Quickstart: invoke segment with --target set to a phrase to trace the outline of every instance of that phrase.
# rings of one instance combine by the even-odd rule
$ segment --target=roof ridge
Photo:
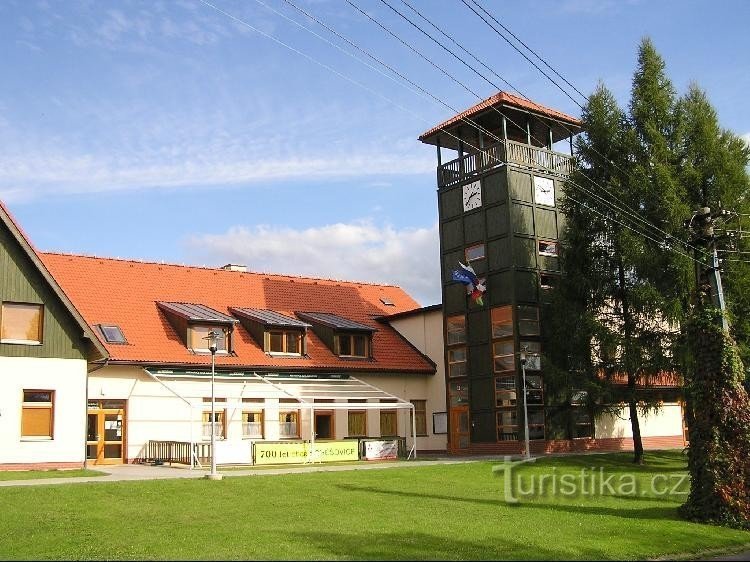
[[[193,265],[162,261],[156,261],[144,259],[112,257],[100,256],[93,254],[53,251],[41,251],[37,250],[37,253],[43,256],[50,255],[60,256],[134,263],[145,265],[152,265],[204,270],[219,272],[224,272],[234,274],[242,274],[264,276],[270,276],[283,278],[307,280],[314,281],[322,281],[334,283],[345,283],[353,285],[362,285],[380,287],[388,287],[402,289],[399,285],[387,283],[319,277],[294,274],[277,273],[260,271],[232,271],[223,269],[219,267],[214,267],[203,265]]]

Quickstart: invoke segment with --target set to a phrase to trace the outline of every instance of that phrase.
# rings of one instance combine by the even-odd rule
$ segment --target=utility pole
[[[726,316],[726,307],[721,280],[720,267],[716,245],[717,237],[714,231],[714,227],[717,219],[729,216],[729,211],[721,210],[712,213],[710,207],[704,207],[694,213],[693,217],[685,225],[692,230],[691,244],[695,247],[696,268],[696,283],[698,290],[698,299],[702,299],[701,288],[707,281],[710,286],[711,304],[722,312],[722,328],[727,333],[729,328]],[[709,263],[705,265],[706,256]],[[704,248],[703,253],[698,250]]]

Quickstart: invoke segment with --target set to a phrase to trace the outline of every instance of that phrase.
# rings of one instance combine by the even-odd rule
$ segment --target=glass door
[[[89,400],[88,406],[87,453],[87,460],[93,460],[95,464],[115,464],[125,462],[125,401],[119,400]]]

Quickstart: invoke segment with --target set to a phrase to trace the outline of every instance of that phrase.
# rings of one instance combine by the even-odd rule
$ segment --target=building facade
[[[85,415],[87,372],[88,362],[106,358],[106,351],[41,261],[4,206],[0,202],[0,467],[20,469],[30,467],[62,468],[81,467],[85,458],[83,443],[86,427]]]
[[[402,440],[407,453],[446,450],[446,435],[433,428],[433,413],[444,412],[444,385],[433,362],[390,323],[388,316],[418,308],[417,303],[398,287],[392,286],[254,273],[237,266],[216,269],[46,253],[42,259],[107,349],[108,359],[93,363],[88,381],[86,455],[92,465],[152,460],[154,446],[174,441],[190,447],[190,463],[206,461],[212,428],[217,438],[217,463],[254,463],[260,443],[315,442],[318,449],[349,440]],[[207,338],[210,331],[219,334],[217,352],[211,355]],[[214,379],[212,400],[212,359]]]

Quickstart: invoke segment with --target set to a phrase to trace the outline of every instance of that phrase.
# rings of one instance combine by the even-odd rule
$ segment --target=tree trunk
[[[624,265],[621,258],[618,262],[618,272],[622,315],[623,319],[624,339],[623,359],[627,378],[628,402],[634,448],[634,454],[633,463],[641,465],[644,461],[644,452],[637,409],[636,388],[636,367],[634,363],[632,346],[633,328],[633,322],[628,299]]]
[[[629,405],[629,411],[633,438],[634,450],[634,454],[633,463],[641,465],[644,461],[644,452],[637,408],[637,402],[635,398],[635,378],[632,374],[628,373],[628,384],[630,396]]]

